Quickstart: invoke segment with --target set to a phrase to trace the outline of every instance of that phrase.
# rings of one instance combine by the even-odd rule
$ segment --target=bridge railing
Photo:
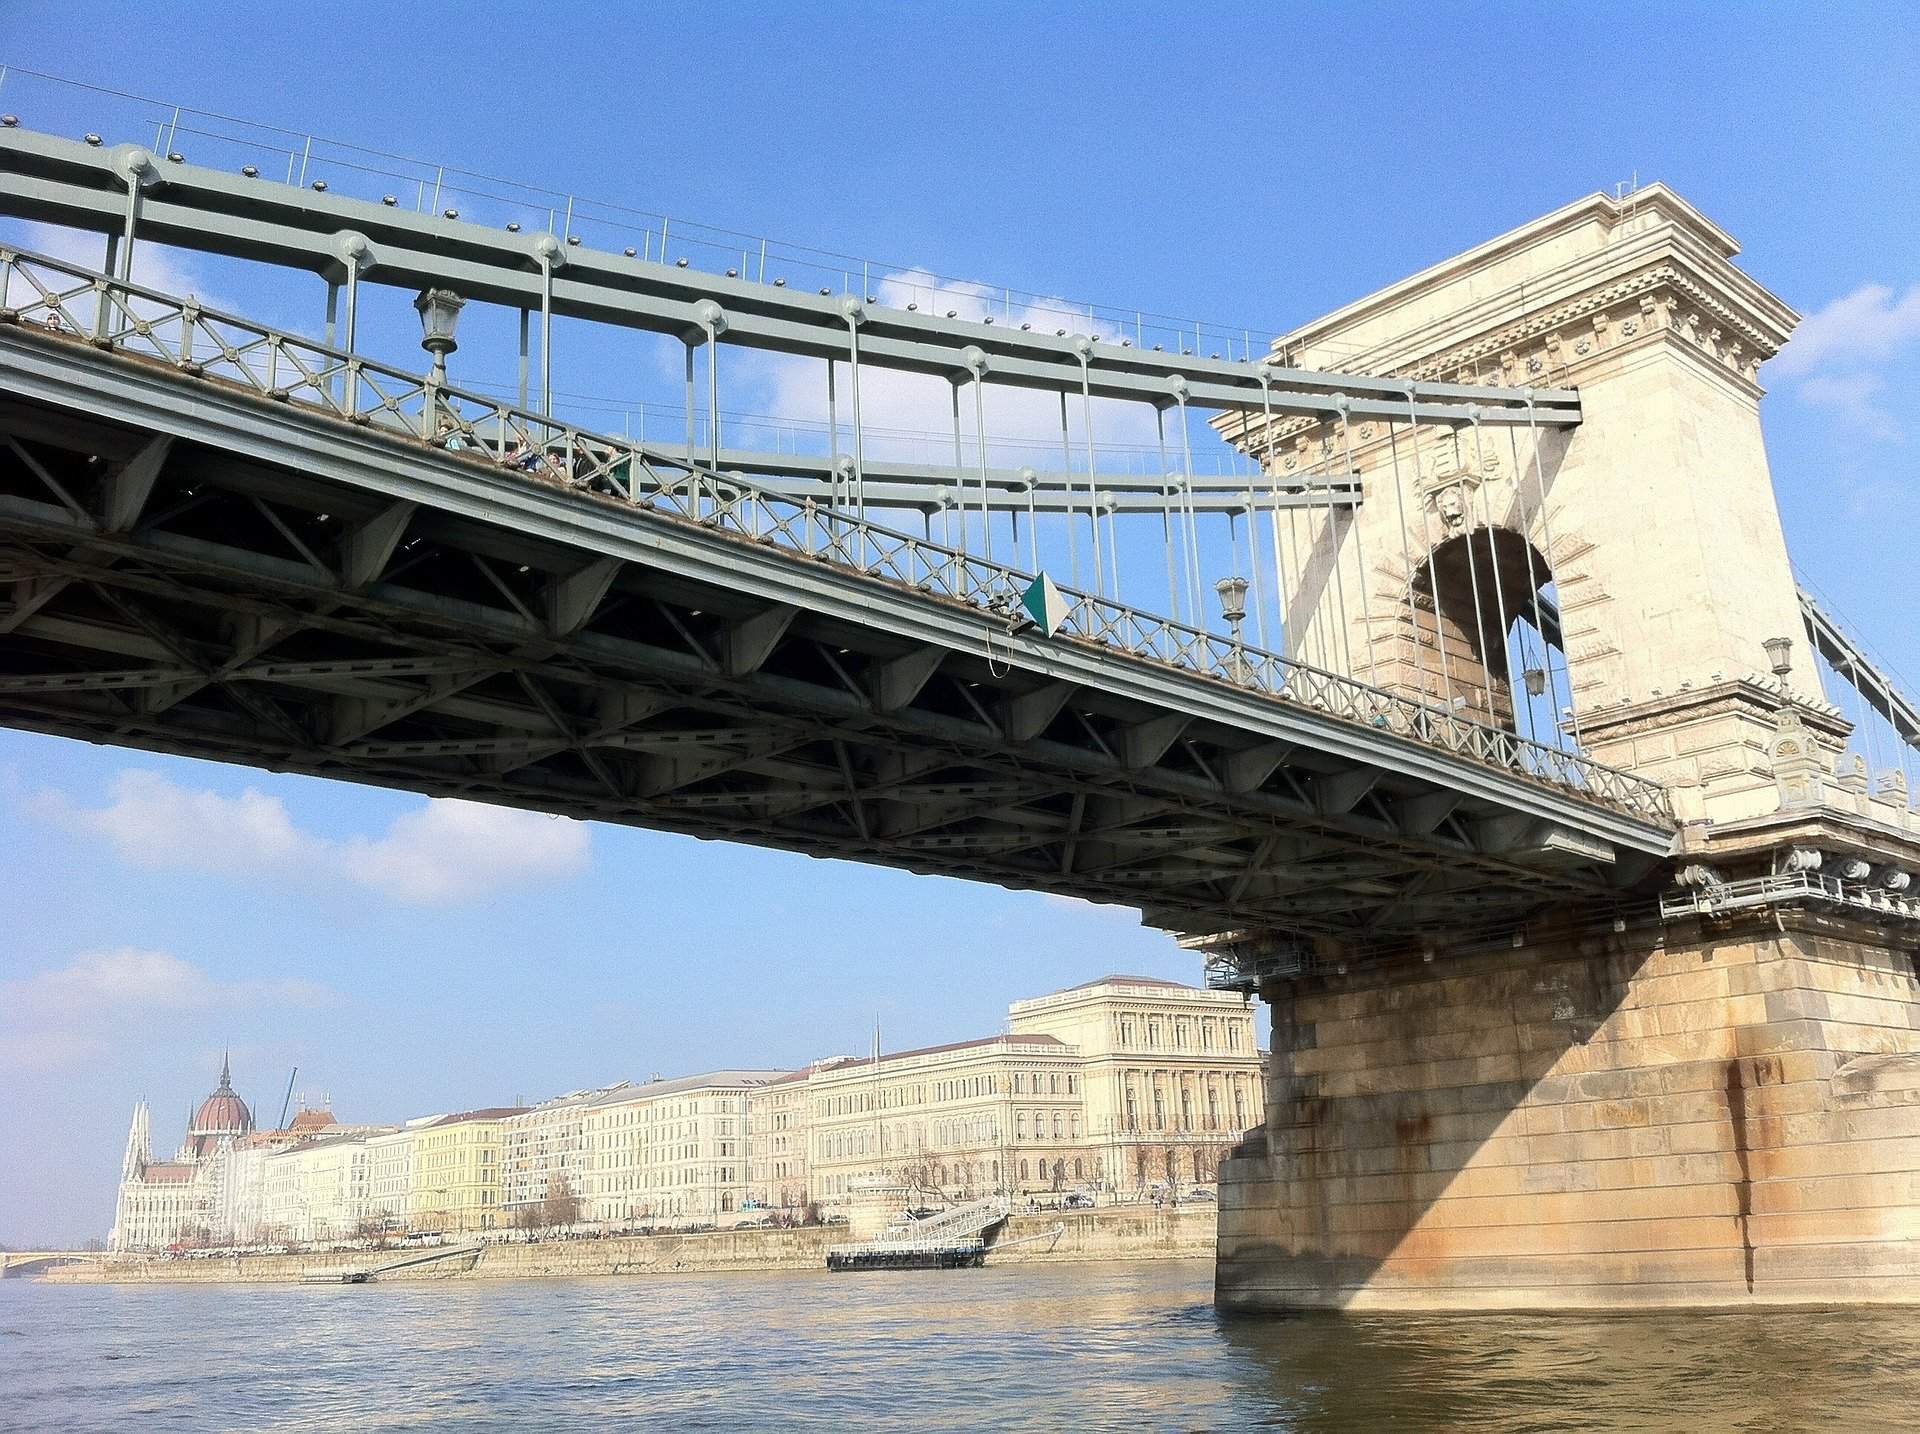
[[[0,247],[0,321],[40,327],[278,401],[296,403],[528,477],[604,495],[899,584],[1011,621],[1034,575],[871,522],[851,512],[784,495],[629,438],[602,434],[199,304],[36,253]],[[1068,608],[1062,634],[1261,693],[1533,778],[1649,820],[1671,822],[1671,800],[1657,783],[1459,714],[1093,594],[1062,588]]]

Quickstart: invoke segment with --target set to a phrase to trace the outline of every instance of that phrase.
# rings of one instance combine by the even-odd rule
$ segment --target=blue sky
[[[1631,177],[1666,180],[1742,240],[1747,269],[1810,318],[1801,354],[1765,370],[1768,448],[1795,557],[1899,669],[1920,671],[1910,593],[1920,480],[1912,389],[1920,374],[1920,126],[1911,97],[1920,48],[1910,6],[1839,6],[1801,24],[1783,7],[1734,11],[1703,5],[1187,8],[992,6],[416,6],[398,23],[390,6],[117,5],[16,0],[0,16],[0,59],[711,222],[1030,289],[1283,329],[1587,193]],[[890,1047],[996,1030],[1008,1001],[1117,969],[1193,979],[1197,964],[1126,913],[716,844],[525,817],[444,813],[410,797],[0,732],[0,1240],[103,1234],[131,1101],[153,1101],[157,1139],[170,1144],[231,1041],[242,1092],[272,1117],[292,1067],[346,1119],[385,1119],[711,1065],[788,1063],[867,1045],[877,1012]],[[622,380],[605,370],[577,381],[617,396]]]

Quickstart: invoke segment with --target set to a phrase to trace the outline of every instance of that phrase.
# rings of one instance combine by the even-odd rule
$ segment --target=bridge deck
[[[22,728],[830,855],[1142,907],[1147,921],[1190,933],[1254,928],[1373,937],[1492,930],[1550,901],[1606,896],[1667,853],[1673,826],[1659,788],[1568,754],[1079,593],[1059,637],[1010,629],[1023,574],[692,468],[666,469],[628,447],[146,291],[80,276],[109,306],[97,325],[69,301],[23,300],[22,272],[74,280],[72,268],[10,254],[0,366],[0,571],[14,598],[0,613],[0,720]],[[500,462],[513,447],[555,460],[533,474]]]

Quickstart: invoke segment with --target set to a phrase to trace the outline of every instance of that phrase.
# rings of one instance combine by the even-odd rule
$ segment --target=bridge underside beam
[[[1619,834],[1572,858],[1531,831],[1556,814],[1577,823],[1583,809],[1534,784],[1269,698],[1246,704],[1224,684],[1078,645],[1022,640],[990,651],[981,616],[954,604],[650,512],[502,477],[495,468],[422,448],[408,476],[334,451],[366,434],[283,405],[203,389],[195,406],[134,403],[144,371],[121,364],[86,394],[89,417],[0,375],[0,529],[1,722],[37,731],[837,857],[1139,907],[1150,922],[1186,932],[1267,929],[1364,941],[1504,929],[1545,904],[1606,897],[1624,869],[1615,854],[1665,837],[1593,810],[1586,817]],[[159,464],[137,521],[113,532],[117,475],[136,454]],[[383,522],[392,528],[371,558],[363,535]],[[118,366],[75,343],[76,362]],[[157,453],[152,438],[164,422],[175,440]]]

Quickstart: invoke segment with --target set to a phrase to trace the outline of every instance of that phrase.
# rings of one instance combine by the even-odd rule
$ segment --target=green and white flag
[[[1068,604],[1053,581],[1044,573],[1035,578],[1022,596],[1021,605],[1045,635],[1052,636],[1064,625],[1068,615]]]

